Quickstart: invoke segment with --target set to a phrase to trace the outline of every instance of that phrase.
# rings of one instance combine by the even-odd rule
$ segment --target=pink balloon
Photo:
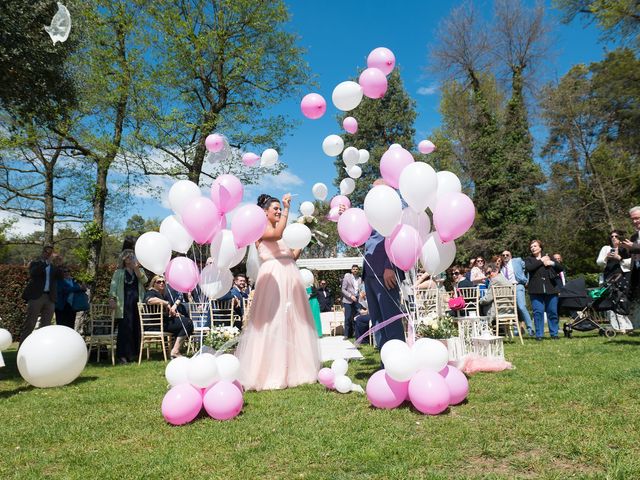
[[[372,229],[368,222],[364,211],[359,208],[348,208],[339,218],[337,228],[340,237],[344,243],[350,246],[355,247],[362,245],[369,237],[371,235]]]
[[[318,119],[322,117],[326,111],[326,102],[324,98],[320,95],[316,93],[311,93],[304,96],[300,104],[301,110],[304,116],[310,119]]]
[[[370,68],[377,68],[387,75],[392,71],[395,65],[395,56],[392,51],[384,47],[378,47],[370,52],[367,58],[367,66]]]
[[[230,174],[224,174],[217,177],[214,181],[211,188],[211,198],[218,208],[221,213],[226,213],[232,210],[241,202],[244,190],[242,184],[238,178]]]
[[[376,372],[370,377],[367,383],[366,390],[367,397],[371,404],[375,407],[383,409],[392,409],[401,405],[407,397],[409,382],[401,382],[394,380],[387,375],[384,369]]]
[[[450,393],[450,405],[455,405],[461,403],[467,397],[469,390],[469,385],[468,380],[464,373],[454,366],[448,366],[438,373],[444,378]]]
[[[205,409],[210,416],[218,420],[227,420],[233,418],[239,414],[242,409],[243,403],[243,396],[240,390],[231,382],[225,380],[221,380],[207,390],[205,394],[203,401]]]
[[[173,386],[165,395],[163,399],[161,408],[162,414],[166,421],[173,425],[181,425],[192,421],[198,414],[202,407],[203,402],[199,390],[186,383]]]
[[[387,79],[384,73],[379,68],[367,68],[359,75],[359,84],[363,89],[364,95],[375,100],[383,97],[387,91],[388,85]]]
[[[239,381],[240,380],[234,380],[232,383],[239,389],[241,393],[244,393],[244,389],[242,385]]]
[[[450,396],[449,390],[444,379],[439,373],[428,370],[420,370],[410,379],[408,390],[409,398],[416,409],[425,414],[434,415],[441,413],[449,406]]]
[[[213,201],[205,197],[196,197],[186,204],[181,212],[182,223],[185,228],[198,244],[204,244],[213,237],[220,227],[220,213]]]
[[[170,261],[165,272],[165,276],[167,281],[171,287],[180,292],[187,293],[193,290],[197,285],[199,281],[199,272],[197,266],[194,261],[186,257],[176,257]]]
[[[413,155],[408,151],[400,146],[398,147],[388,149],[382,156],[380,162],[380,172],[387,185],[395,189],[399,188],[399,180],[402,170],[408,165],[414,162]]]
[[[317,376],[319,383],[330,389],[334,389],[335,374],[331,368],[324,367],[319,371]]]
[[[434,144],[430,141],[428,140],[424,140],[418,143],[418,149],[421,153],[425,154],[429,154],[433,152],[436,148]]]
[[[245,205],[237,209],[234,216],[231,228],[237,248],[242,248],[260,239],[264,233],[267,225],[267,218],[263,209],[256,205]]]
[[[224,147],[224,139],[222,135],[216,133],[207,136],[205,140],[205,146],[208,151],[214,153],[220,152]]]
[[[339,211],[339,207],[332,207],[326,217],[329,220],[333,222],[338,222],[338,221],[340,217]]]
[[[433,223],[442,241],[447,242],[458,238],[468,231],[475,219],[475,208],[471,199],[463,193],[450,192],[443,195],[438,201],[433,213]]]
[[[351,207],[351,203],[347,196],[341,195],[337,195],[332,198],[330,204],[331,209],[332,208],[341,206],[339,205],[344,205],[347,210]]]
[[[218,221],[218,227],[213,231],[211,235],[204,243],[205,244],[210,244],[215,236],[222,230],[226,229],[227,225],[226,217],[223,213],[219,212]]]
[[[343,121],[343,126],[344,130],[351,134],[355,134],[357,132],[358,128],[358,124],[357,120],[353,117],[348,116],[350,117],[346,117]]]
[[[251,167],[256,165],[260,159],[260,156],[252,152],[243,153],[242,160],[245,166],[247,166]]]
[[[390,260],[403,271],[407,271],[414,266],[421,253],[423,243],[419,233],[415,228],[409,225],[405,225],[401,224],[395,229],[390,238],[389,246]]]

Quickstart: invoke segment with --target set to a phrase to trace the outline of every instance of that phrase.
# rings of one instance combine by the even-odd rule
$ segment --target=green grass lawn
[[[371,408],[364,394],[339,395],[317,384],[282,391],[246,393],[244,410],[235,420],[219,422],[204,416],[185,426],[173,427],[164,422],[159,408],[166,388],[163,362],[156,360],[122,366],[89,364],[79,379],[65,388],[33,389],[21,379],[15,367],[15,351],[3,352],[8,366],[0,369],[0,478],[217,478],[224,479],[285,478],[327,479],[376,478],[640,478],[640,336],[619,336],[609,340],[590,333],[568,340],[518,343],[506,346],[506,356],[517,368],[507,372],[472,375],[468,401],[434,417],[424,416],[407,406],[388,411]],[[365,361],[351,361],[349,375],[363,386],[380,363],[372,347],[364,347]]]

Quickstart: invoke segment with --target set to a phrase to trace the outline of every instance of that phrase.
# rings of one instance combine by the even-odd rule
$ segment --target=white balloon
[[[269,167],[275,165],[277,162],[279,157],[278,153],[275,149],[269,148],[264,151],[261,156],[260,165],[262,167]]]
[[[369,152],[365,149],[360,149],[359,152],[359,159],[358,163],[363,164],[367,163],[370,157],[370,156]]]
[[[311,240],[311,231],[306,225],[299,223],[292,223],[285,228],[282,235],[282,239],[287,246],[291,249],[301,249],[306,247]]]
[[[347,169],[347,173],[351,178],[356,179],[361,177],[362,173],[362,168],[357,165],[353,165]]]
[[[367,219],[372,227],[385,237],[391,234],[399,222],[402,214],[402,206],[400,198],[396,191],[387,185],[376,185],[367,194],[364,201],[364,209]]]
[[[17,355],[17,363],[18,369],[24,380],[35,387],[44,388],[62,386],[74,381],[82,372],[87,362],[87,349],[84,339],[73,329],[60,325],[50,325],[34,331],[22,342]]]
[[[348,362],[344,359],[340,358],[333,361],[330,368],[334,373],[336,377],[342,376],[346,375],[346,374],[348,370]]]
[[[247,250],[246,246],[239,249],[236,246],[232,231],[224,228],[215,235],[211,242],[210,249],[210,253],[215,265],[219,268],[232,268],[242,261]]]
[[[423,242],[426,241],[427,237],[431,230],[431,223],[428,215],[424,211],[418,212],[409,207],[403,209],[401,220],[401,224],[409,225],[415,228],[418,232]]]
[[[158,232],[146,232],[137,239],[135,246],[135,253],[138,260],[142,266],[156,274],[163,274],[171,258],[171,244],[168,238]]]
[[[347,168],[351,167],[355,165],[359,162],[360,156],[358,149],[354,147],[347,147],[344,151],[342,155],[343,160]]]
[[[0,351],[6,350],[12,343],[12,338],[11,334],[8,330],[4,329],[0,329]]]
[[[219,379],[217,363],[215,356],[209,353],[203,353],[191,358],[189,362],[187,375],[189,383],[193,386],[199,388],[207,388]]]
[[[169,192],[169,204],[174,212],[178,215],[180,215],[183,208],[194,198],[201,196],[201,190],[195,183],[188,180],[179,180],[173,184]]]
[[[165,376],[167,381],[172,387],[180,384],[189,383],[188,374],[190,359],[187,357],[181,356],[171,360],[167,365],[165,372]]]
[[[462,189],[460,180],[455,174],[449,171],[439,171],[437,174],[437,183],[438,185],[436,197],[430,199],[429,208],[433,211],[437,205],[437,201],[446,193],[460,193]]]
[[[211,299],[217,299],[229,292],[233,283],[233,276],[231,272],[228,268],[218,268],[215,264],[211,264],[202,268],[199,284],[203,293]]]
[[[384,363],[386,372],[389,377],[397,381],[402,382],[408,381],[416,373],[416,369],[411,357],[411,352],[408,347],[405,349],[394,350],[391,355],[388,355]]]
[[[340,186],[340,194],[343,195],[348,195],[352,193],[354,191],[355,187],[355,181],[351,178],[346,178],[341,181]]]
[[[238,358],[231,354],[222,354],[216,358],[218,370],[218,375],[221,380],[225,380],[231,382],[237,380],[239,374],[240,368],[240,364]]]
[[[399,189],[402,197],[412,209],[418,212],[423,211],[431,204],[437,195],[438,185],[438,178],[434,169],[429,165],[423,162],[415,162],[406,166],[402,171],[399,178]]]
[[[446,346],[441,342],[437,340],[429,338],[419,338],[414,344],[411,349],[411,361],[417,370],[421,370],[425,369],[439,372],[448,364],[448,351]]]
[[[44,29],[49,35],[54,45],[58,42],[64,43],[68,38],[71,28],[71,19],[69,11],[66,6],[59,2],[57,2],[58,9],[53,17],[49,26],[45,26]]]
[[[306,269],[300,269],[300,274],[302,278],[303,283],[305,287],[309,287],[313,285],[314,283],[314,276],[312,272],[310,270]]]
[[[315,210],[315,207],[313,203],[309,201],[305,201],[303,202],[302,202],[299,209],[303,216],[312,216]]]
[[[247,276],[255,283],[259,269],[260,265],[260,261],[259,257],[255,243],[249,244],[249,250],[247,255],[246,268]]]
[[[351,392],[352,382],[350,378],[344,375],[340,375],[335,378],[334,382],[334,386],[336,390],[340,393],[345,394]]]
[[[160,233],[166,237],[169,241],[173,250],[182,253],[186,253],[192,245],[193,239],[178,219],[177,215],[168,215],[162,222],[160,226]]]
[[[390,149],[397,148],[401,148],[401,144],[397,143],[392,144],[389,148]]]
[[[324,153],[329,156],[337,156],[343,151],[344,147],[344,142],[342,138],[337,135],[333,134],[328,136],[323,140],[322,147]]]
[[[393,339],[385,342],[380,352],[380,356],[382,363],[386,364],[389,359],[397,354],[402,355],[409,352],[409,347],[404,341]]]
[[[337,85],[334,89],[332,95],[332,100],[337,109],[344,111],[348,111],[357,107],[360,103],[363,97],[363,89],[358,83],[351,81],[346,81]]]
[[[445,271],[454,261],[456,253],[456,246],[454,240],[443,244],[437,231],[428,235],[422,248],[420,258],[425,271],[429,273],[433,276]]]
[[[323,201],[327,198],[328,190],[325,184],[321,183],[315,183],[312,188],[312,192],[314,196],[317,200]]]

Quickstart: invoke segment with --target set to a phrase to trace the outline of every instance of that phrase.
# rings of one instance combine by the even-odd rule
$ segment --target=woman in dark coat
[[[558,295],[559,289],[562,285],[559,273],[563,271],[562,265],[543,253],[541,240],[531,240],[530,249],[532,256],[525,258],[525,268],[529,275],[528,289],[533,310],[536,340],[541,341],[544,334],[544,313],[546,312],[550,335],[552,339],[558,339],[558,329],[559,325],[558,312]]]

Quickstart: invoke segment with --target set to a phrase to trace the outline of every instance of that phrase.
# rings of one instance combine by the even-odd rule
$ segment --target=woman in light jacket
[[[133,250],[124,250],[121,255],[119,268],[113,274],[110,287],[109,300],[111,308],[115,310],[115,317],[118,321],[117,354],[120,363],[127,363],[138,357],[140,345],[140,324],[137,305],[138,302],[143,302],[145,293],[145,285],[147,281],[147,276],[138,264]]]

